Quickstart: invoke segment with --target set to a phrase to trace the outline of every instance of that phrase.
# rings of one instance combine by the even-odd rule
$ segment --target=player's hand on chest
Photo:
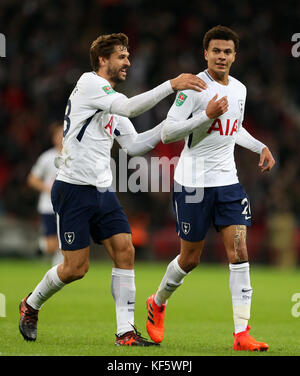
[[[230,90],[218,90],[217,93],[213,92],[209,94],[203,104],[203,109],[209,109],[211,114],[218,114],[212,117],[213,122],[206,132],[209,134],[215,134],[215,132],[221,136],[234,136],[238,129],[241,117],[242,119],[244,108],[244,99],[240,96]]]

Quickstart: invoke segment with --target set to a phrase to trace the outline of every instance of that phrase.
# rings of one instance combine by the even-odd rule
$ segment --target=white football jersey
[[[57,169],[54,163],[55,159],[59,154],[56,148],[52,147],[54,148],[49,149],[40,155],[36,162],[32,168],[31,173],[36,176],[43,180],[46,185],[51,186],[54,182],[57,173]],[[40,214],[54,214],[53,208],[52,206],[51,197],[50,193],[46,192],[41,192],[39,196],[38,205],[37,209]]]
[[[227,96],[228,102],[228,111],[221,116],[213,120],[210,119],[190,134],[185,139],[185,145],[182,151],[175,171],[174,178],[179,184],[190,187],[211,187],[228,185],[238,183],[237,171],[234,159],[234,149],[236,137],[238,131],[242,125],[243,120],[246,96],[246,87],[236,79],[229,75],[228,85],[222,85],[215,81],[209,74],[207,70],[198,74],[198,75],[209,87],[201,92],[190,90],[183,91],[178,93],[175,101],[168,114],[168,119],[175,121],[183,120],[187,119],[191,116],[195,116],[206,109],[208,102],[218,93],[217,100],[224,96]]]
[[[57,179],[73,184],[86,185],[91,185],[99,187],[109,187],[112,183],[112,175],[110,162],[111,154],[111,149],[115,138],[121,135],[125,135],[136,132],[129,119],[118,115],[111,115],[110,109],[113,102],[124,96],[124,95],[113,90],[109,82],[94,72],[89,72],[83,74],[78,81],[68,100],[64,121],[64,130],[63,147],[61,155],[56,163],[59,168]]]

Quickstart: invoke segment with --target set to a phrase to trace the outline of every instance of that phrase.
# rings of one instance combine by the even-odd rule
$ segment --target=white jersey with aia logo
[[[218,93],[217,100],[224,96],[227,96],[228,102],[228,111],[221,116],[213,120],[209,119],[185,138],[185,145],[183,149],[177,166],[175,172],[174,178],[179,184],[190,187],[209,187],[229,185],[238,183],[237,173],[234,158],[234,150],[237,134],[241,128],[244,114],[246,95],[246,87],[236,79],[230,76],[228,85],[224,85],[220,84],[213,79],[206,70],[197,75],[208,84],[208,88],[200,92],[189,90],[183,91],[178,93],[175,101],[168,114],[168,119],[175,122],[187,119],[192,116],[195,116],[205,110],[209,101]]]
[[[86,185],[91,185],[99,187],[109,187],[112,183],[112,175],[110,163],[110,159],[111,149],[115,138],[121,135],[126,135],[136,132],[131,122],[125,117],[111,114],[110,110],[112,103],[120,98],[124,97],[124,95],[113,90],[108,81],[98,75],[94,72],[83,73],[69,98],[66,109],[64,121],[64,133],[62,154],[56,164],[59,168],[57,179],[73,184]]]

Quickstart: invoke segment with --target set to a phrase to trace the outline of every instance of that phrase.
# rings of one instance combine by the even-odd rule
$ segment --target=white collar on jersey
[[[214,80],[210,74],[209,74],[207,69],[205,70],[204,71],[204,72],[207,76],[212,82],[215,82],[223,86],[227,86],[227,85],[223,85],[219,83],[215,80]],[[228,84],[230,83],[230,76],[228,76]]]

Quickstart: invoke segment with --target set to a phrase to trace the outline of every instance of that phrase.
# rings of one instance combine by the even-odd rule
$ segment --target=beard
[[[123,68],[116,68],[112,66],[109,66],[107,70],[107,72],[110,78],[113,82],[117,84],[122,82],[126,79],[121,78],[120,74],[120,70]]]

